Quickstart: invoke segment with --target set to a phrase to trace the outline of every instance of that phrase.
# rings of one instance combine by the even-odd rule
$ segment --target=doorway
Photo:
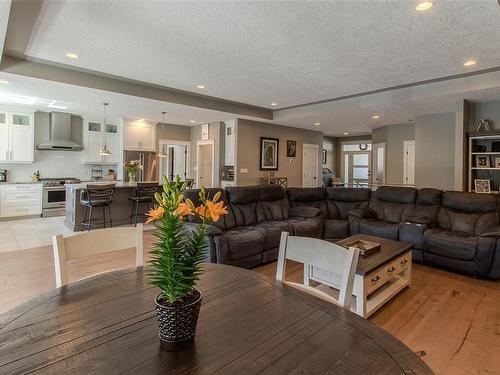
[[[376,190],[378,186],[381,186],[385,184],[385,143],[381,143],[377,144],[372,144],[372,180],[373,190]]]
[[[415,140],[409,141],[403,141],[404,150],[403,161],[403,184],[410,185],[414,186],[415,182]]]
[[[160,162],[159,175],[160,181],[162,181],[162,177],[166,175],[170,182],[176,179],[177,174],[182,180],[189,179],[191,174],[190,171],[190,142],[186,141],[165,140],[161,139],[159,143],[159,149],[165,150],[168,156],[164,158],[159,158]]]
[[[197,141],[197,157],[196,180],[197,188],[200,188],[202,186],[209,188],[214,187],[214,142],[215,141],[211,140],[206,141]]]
[[[370,141],[359,141],[355,142],[342,142],[342,170],[341,168],[342,179],[347,187],[362,187],[364,188],[369,186],[371,182],[371,166],[372,145]]]
[[[303,144],[302,176],[302,187],[318,187],[318,174],[319,166],[318,168],[319,156],[319,146],[312,144]]]

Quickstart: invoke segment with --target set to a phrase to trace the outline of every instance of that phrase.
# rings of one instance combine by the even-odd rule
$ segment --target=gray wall
[[[323,136],[321,132],[290,127],[283,126],[270,123],[259,122],[242,119],[238,119],[237,142],[237,170],[236,170],[238,186],[253,185],[258,184],[261,177],[267,177],[267,171],[259,171],[260,161],[260,137],[278,138],[279,142],[278,171],[276,171],[276,176],[288,177],[288,187],[300,187],[302,184],[302,146],[304,143],[309,144],[314,144],[319,146],[318,159],[318,184],[321,184],[321,151],[323,143]],[[287,140],[293,140],[297,141],[297,157],[291,158],[294,163],[290,163],[290,158],[286,158],[286,144]],[[241,173],[242,168],[248,170],[248,173]]]
[[[492,101],[488,102],[483,102],[471,103],[471,107],[470,120],[468,130],[470,132],[475,132],[476,126],[480,120],[485,119],[490,122],[490,126],[492,130],[500,130],[500,101]]]
[[[325,149],[327,153],[327,163],[321,166],[328,168],[338,176],[339,174],[337,170],[337,152],[338,146],[336,138],[332,137],[324,136],[323,139],[323,149]]]
[[[415,167],[415,184],[417,188],[428,187],[450,190],[454,190],[455,150],[455,112],[447,113],[418,116],[415,119],[415,142],[416,146]]]
[[[415,140],[415,127],[413,123],[408,124],[391,125],[372,130],[372,144],[385,143],[386,149],[386,155],[385,176],[387,184],[399,184],[403,183],[403,170],[404,150],[403,141],[411,140]]]
[[[158,123],[156,129],[157,146],[158,148],[159,140],[162,139],[181,141],[191,141],[191,127],[187,126],[171,124],[166,123],[162,129],[161,123]]]

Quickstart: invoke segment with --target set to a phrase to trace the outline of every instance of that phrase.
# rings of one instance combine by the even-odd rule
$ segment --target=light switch
[[[240,171],[240,173],[248,173],[248,169],[246,168],[241,168]]]

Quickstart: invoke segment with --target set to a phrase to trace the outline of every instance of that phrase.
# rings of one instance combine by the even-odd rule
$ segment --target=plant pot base
[[[171,341],[163,339],[160,336],[160,345],[161,349],[167,351],[171,352],[183,350],[190,346],[191,346],[194,341],[194,335],[192,336],[180,341]]]

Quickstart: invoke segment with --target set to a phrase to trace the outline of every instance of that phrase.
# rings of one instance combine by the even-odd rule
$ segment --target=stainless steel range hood
[[[83,149],[83,146],[72,141],[71,134],[71,113],[55,112],[51,112],[49,115],[49,139],[37,145],[37,149],[42,150],[69,151],[79,151]]]

